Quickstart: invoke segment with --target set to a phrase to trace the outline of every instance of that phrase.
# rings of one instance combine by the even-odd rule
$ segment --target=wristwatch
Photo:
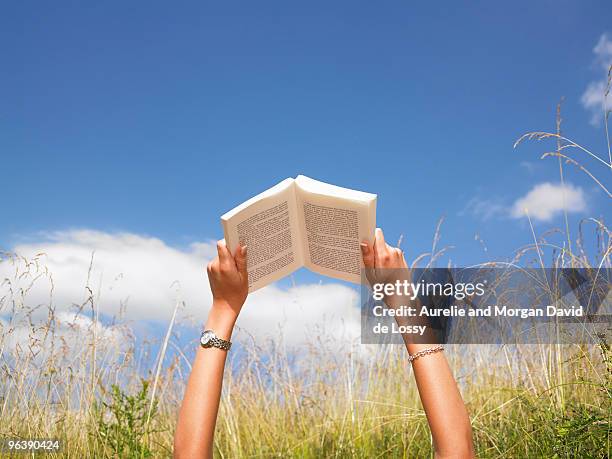
[[[205,330],[201,335],[200,341],[201,347],[206,348],[215,347],[220,349],[229,351],[231,347],[232,343],[217,337],[213,330]]]

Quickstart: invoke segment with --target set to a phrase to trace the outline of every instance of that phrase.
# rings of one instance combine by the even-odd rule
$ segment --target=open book
[[[227,246],[234,254],[239,244],[248,246],[247,259],[250,291],[256,290],[287,275],[304,266],[315,272],[339,279],[359,283],[362,264],[360,242],[366,240],[373,242],[376,223],[376,195],[335,186],[300,175],[295,179],[289,178],[238,206],[221,217]]]

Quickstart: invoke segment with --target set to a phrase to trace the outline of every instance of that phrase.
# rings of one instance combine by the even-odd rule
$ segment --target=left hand
[[[408,267],[402,250],[391,246],[385,242],[384,235],[382,229],[377,228],[375,232],[375,240],[372,246],[367,241],[361,242],[362,255],[367,278],[370,284],[378,282],[388,282],[390,279],[385,278],[394,275],[392,270],[404,268]]]

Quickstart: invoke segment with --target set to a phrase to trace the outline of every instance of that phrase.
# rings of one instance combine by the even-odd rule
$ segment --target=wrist
[[[237,318],[237,315],[227,303],[218,300],[214,300],[205,325],[205,329],[212,329],[218,337],[227,340],[230,338]]]
[[[438,346],[438,344],[431,344],[413,343],[409,343],[411,344],[406,344],[406,347],[410,355],[416,354],[418,352],[431,348]]]

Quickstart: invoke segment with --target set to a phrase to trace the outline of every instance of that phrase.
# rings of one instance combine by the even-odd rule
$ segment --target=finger
[[[381,229],[377,228],[375,232],[374,253],[375,264],[376,268],[380,268],[384,267],[386,261],[388,261],[389,256],[388,247],[384,239],[384,235]]]
[[[239,245],[236,250],[234,257],[235,263],[237,268],[240,273],[246,276],[247,274],[247,247]]]
[[[233,264],[233,258],[224,240],[219,240],[221,241],[217,241],[217,248],[220,265],[225,266],[229,264]]]
[[[218,270],[219,266],[219,261],[218,257],[215,257],[212,261],[208,263],[207,268],[207,273],[209,277],[214,274]]]
[[[366,241],[365,241],[360,244],[362,255],[364,266],[367,268],[374,268],[375,264],[374,251],[373,247]]]
[[[375,233],[375,240],[374,244],[375,248],[376,251],[382,254],[385,250],[387,246],[386,245],[383,232],[381,228],[376,228]]]

